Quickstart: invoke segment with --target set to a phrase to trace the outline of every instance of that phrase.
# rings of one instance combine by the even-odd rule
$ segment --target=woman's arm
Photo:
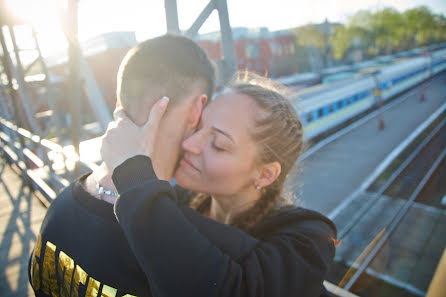
[[[315,224],[301,224],[294,226],[285,226],[261,241],[237,229],[206,218],[187,208],[181,209],[175,204],[176,194],[168,182],[158,180],[152,169],[150,158],[137,156],[126,161],[113,172],[113,179],[120,195],[115,206],[116,215],[139,262],[147,276],[154,296],[290,296],[294,294],[301,296],[319,296],[323,278],[333,255],[333,248],[328,239],[326,226]]]

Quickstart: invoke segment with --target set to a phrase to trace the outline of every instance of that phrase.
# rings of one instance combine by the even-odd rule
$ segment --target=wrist
[[[114,169],[112,176],[112,180],[119,194],[123,193],[136,185],[141,184],[149,180],[159,179],[158,178],[153,168],[151,159],[148,156],[139,155],[126,160]]]

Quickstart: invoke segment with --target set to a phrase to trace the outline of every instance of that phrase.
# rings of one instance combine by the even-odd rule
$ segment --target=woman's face
[[[256,174],[256,145],[251,135],[255,125],[254,116],[259,109],[250,97],[230,92],[217,97],[204,111],[197,131],[183,142],[184,155],[174,176],[179,185],[188,189],[213,195],[233,195],[253,186]]]

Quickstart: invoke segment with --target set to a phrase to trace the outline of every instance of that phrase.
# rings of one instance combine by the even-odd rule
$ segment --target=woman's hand
[[[153,153],[157,134],[158,134],[159,124],[166,110],[169,100],[167,97],[162,97],[151,109],[148,120],[144,125],[139,126],[129,119],[122,108],[118,107],[114,112],[115,121],[111,122],[102,138],[101,155],[104,162],[111,172],[118,166],[126,160],[137,155],[143,155],[151,157]]]

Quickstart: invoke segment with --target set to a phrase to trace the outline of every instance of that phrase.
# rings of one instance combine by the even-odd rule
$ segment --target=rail
[[[69,185],[69,181],[74,178],[72,170],[70,170],[69,162],[76,162],[79,160],[74,160],[66,153],[61,145],[46,139],[41,138],[24,129],[19,127],[5,119],[0,117],[0,142],[2,143],[1,150],[3,154],[9,162],[15,164],[21,172],[22,176],[33,189],[37,187],[43,196],[38,196],[41,201],[47,206],[56,198],[58,191]],[[78,162],[83,165],[84,170],[93,166],[92,164],[87,164],[83,162]]]
[[[370,208],[376,203],[377,203],[384,193],[392,184],[397,178],[408,166],[418,155],[423,148],[429,143],[446,124],[446,119],[443,119],[440,124],[435,127],[422,141],[403,162],[391,175],[379,189],[373,195],[366,203],[362,205],[358,211],[348,224],[339,233],[339,238],[344,238],[352,229]]]
[[[378,201],[389,188],[409,165],[413,162],[423,149],[437,146],[432,146],[433,140],[436,136],[440,136],[446,124],[446,102],[433,114],[415,131],[389,155],[365,183],[360,187],[360,191],[355,191],[359,193],[374,186],[377,190],[371,198],[364,204],[359,209],[353,217],[339,233],[339,238],[344,238],[353,228]],[[355,265],[356,272],[346,276],[340,284],[345,290],[350,290],[362,274],[370,265],[384,245],[403,219],[415,200],[440,164],[444,159],[446,155],[446,149],[442,149],[433,162],[428,166],[429,168],[408,198],[406,202],[393,214],[388,223],[362,253],[360,263]],[[342,211],[338,208],[334,213],[332,219]],[[376,182],[385,175],[384,181]]]
[[[391,222],[388,226],[383,229],[384,231],[376,244],[354,274],[343,288],[346,290],[350,290],[354,284],[365,270],[366,270],[372,261],[395,230],[413,204],[416,198],[423,188],[446,155],[446,149],[444,149],[441,154],[437,158],[434,163],[429,170],[410,197],[408,201],[404,204],[392,218]]]

